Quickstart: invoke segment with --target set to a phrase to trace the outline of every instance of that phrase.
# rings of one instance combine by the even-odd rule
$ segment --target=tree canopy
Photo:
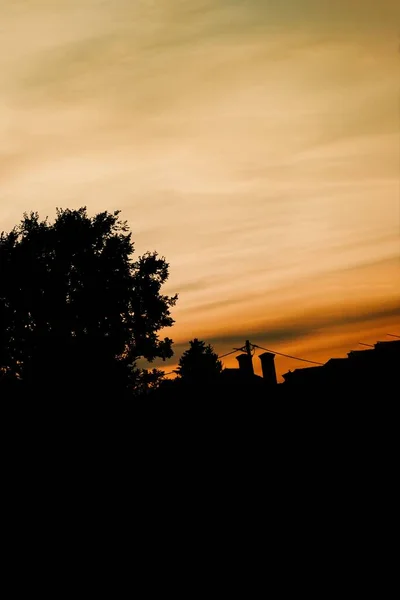
[[[200,383],[214,379],[222,372],[222,362],[218,360],[218,356],[210,344],[206,345],[205,342],[196,338],[189,342],[189,348],[182,355],[179,361],[179,365],[176,371],[179,378],[188,383]]]
[[[17,382],[26,389],[41,392],[61,393],[73,390],[75,394],[127,392],[140,389],[147,377],[136,365],[139,358],[152,362],[156,358],[168,359],[173,355],[172,341],[169,337],[160,338],[159,331],[175,323],[169,311],[176,304],[177,296],[162,295],[161,289],[169,274],[169,264],[155,252],[149,252],[133,261],[134,245],[126,222],[120,220],[118,212],[102,212],[92,217],[88,216],[86,207],[76,210],[58,209],[53,223],[40,219],[38,213],[25,214],[21,223],[8,233],[2,232],[0,238],[0,376],[3,385]]]

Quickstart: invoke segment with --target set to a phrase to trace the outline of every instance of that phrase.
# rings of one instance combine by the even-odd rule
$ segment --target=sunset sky
[[[169,261],[171,274],[166,293],[179,292],[174,328],[164,333],[174,339],[177,357],[194,336],[208,341],[221,355],[247,340],[278,351],[322,362],[360,347],[357,342],[373,343],[391,333],[400,335],[400,53],[400,4],[395,0],[93,0],[0,0],[0,230],[9,230],[27,210],[54,217],[55,207],[74,208],[86,205],[90,213],[119,209],[133,231],[137,254],[155,249]],[[305,364],[277,357],[278,374]],[[234,355],[223,362],[227,366],[236,366]]]

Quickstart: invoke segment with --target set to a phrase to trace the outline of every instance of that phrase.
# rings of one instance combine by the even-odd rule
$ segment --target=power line
[[[233,350],[232,351],[220,356],[218,356],[218,359],[221,359],[232,354],[236,353],[239,350],[235,349]]]
[[[243,348],[237,349],[235,349],[225,354],[218,356],[218,359],[221,359],[238,352],[239,351],[243,351],[244,347]],[[164,373],[165,378],[166,377],[170,375],[176,374],[176,371],[170,371],[172,372]]]
[[[289,355],[272,350],[261,347],[257,345],[252,345],[255,347],[263,350],[269,352],[288,358],[297,360],[309,363],[318,365],[323,366],[324,363],[322,363],[301,358]]]
[[[230,352],[227,353],[219,356],[216,358],[220,359],[224,358],[237,352],[238,351],[242,351],[242,347],[241,349],[235,349]],[[168,373],[164,373],[164,376],[173,375],[171,374],[176,374],[176,371],[172,371]]]
[[[385,334],[388,336],[400,339],[400,336],[392,334],[388,333],[390,334]]]
[[[232,351],[220,356],[218,356],[218,359],[221,359],[228,356],[233,354],[237,352],[237,349],[232,350]],[[166,377],[170,375],[177,374],[175,370],[173,371],[165,373],[164,371],[164,376]]]

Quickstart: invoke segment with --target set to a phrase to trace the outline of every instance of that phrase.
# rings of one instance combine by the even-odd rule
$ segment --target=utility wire
[[[232,354],[236,353],[237,351],[238,350],[234,350],[232,351],[220,356],[218,356],[218,359],[221,359]],[[164,373],[164,375],[165,377],[171,375],[176,374],[176,371],[170,371],[172,372]]]
[[[230,352],[227,353],[222,355],[218,356],[218,359],[221,359],[226,357],[235,353],[237,353],[238,350],[242,351],[244,349],[240,348],[242,349],[235,349]],[[164,376],[168,376],[171,375],[176,374],[176,371],[170,371],[172,372],[164,373]]]
[[[318,365],[323,366],[324,363],[317,362],[315,361],[311,361],[306,359],[293,356],[285,354],[272,350],[261,347],[257,345],[252,345],[254,346],[265,351],[273,353],[284,357],[301,361],[309,363]]]
[[[236,353],[239,350],[235,349],[234,350],[223,355],[219,356],[218,355],[218,359],[221,359],[232,354]]]

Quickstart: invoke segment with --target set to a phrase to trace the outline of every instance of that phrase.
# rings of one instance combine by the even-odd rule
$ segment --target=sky
[[[174,328],[163,332],[175,340],[176,357],[166,367],[173,369],[181,352],[195,336],[208,341],[220,355],[249,341],[279,352],[321,362],[386,338],[387,333],[400,335],[400,53],[400,5],[394,0],[55,0],[0,0],[0,230],[10,230],[28,210],[53,218],[56,207],[75,208],[86,205],[90,214],[119,208],[132,229],[137,255],[156,250],[169,261],[171,275],[164,293],[179,293]],[[276,356],[277,375],[306,364]],[[224,360],[225,366],[237,366],[234,355]]]

